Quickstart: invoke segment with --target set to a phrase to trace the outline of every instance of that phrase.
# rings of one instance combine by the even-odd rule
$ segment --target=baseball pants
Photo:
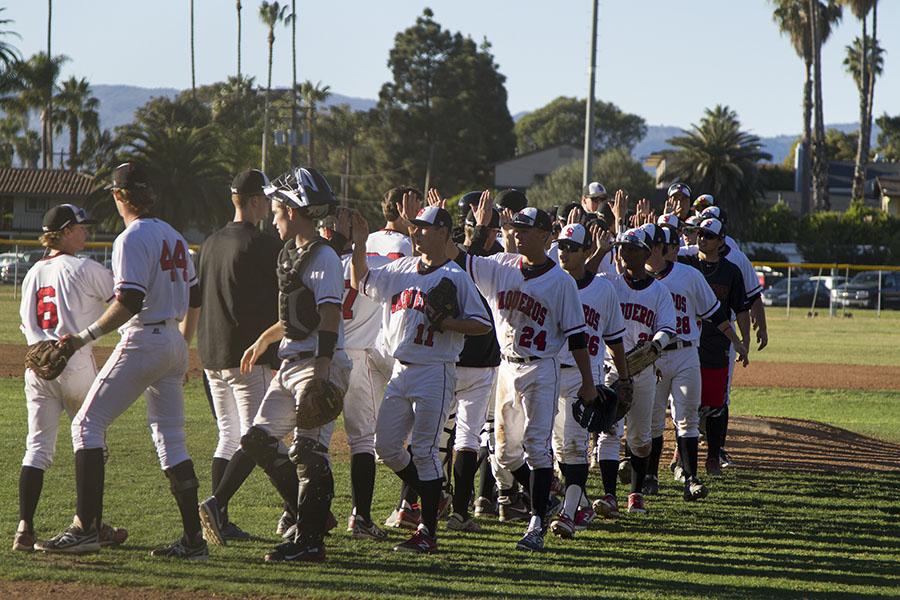
[[[255,365],[249,374],[242,374],[239,368],[216,370],[205,370],[208,382],[219,433],[217,446],[213,457],[230,460],[240,446],[240,440],[250,427],[272,379],[272,373],[269,365]]]
[[[389,468],[396,472],[402,471],[412,459],[421,481],[430,481],[442,478],[442,466],[439,454],[440,436],[448,417],[456,383],[456,366],[451,364],[412,365],[395,361],[393,372],[386,388],[376,422],[375,445],[377,454]],[[405,446],[409,439],[409,452]]]
[[[61,414],[65,412],[70,420],[74,418],[81,406],[93,382],[97,372],[96,366],[90,347],[77,351],[69,360],[65,369],[56,379],[48,381],[39,377],[27,368],[25,372],[25,390],[28,419],[28,432],[26,440],[26,450],[22,466],[46,470],[51,466],[54,457]]]
[[[375,425],[378,413],[383,397],[384,387],[378,387],[376,383],[382,379],[376,372],[377,366],[371,350],[348,349],[346,352],[353,364],[344,401],[343,418],[351,455],[363,453],[375,455]]]
[[[664,352],[656,363],[657,379],[651,426],[651,436],[655,438],[663,435],[665,428],[666,406],[671,403],[671,415],[678,437],[699,437],[699,414],[701,391],[701,382],[699,356],[696,347],[686,347]]]
[[[252,424],[279,440],[279,453],[287,455],[282,441],[287,434],[293,431],[296,437],[303,437],[317,442],[326,448],[329,447],[335,421],[314,429],[300,429],[296,427],[297,403],[305,388],[314,378],[315,357],[294,361],[284,361],[270,384]],[[345,352],[338,350],[333,354],[328,380],[342,390],[346,391],[352,364]]]
[[[626,429],[626,440],[633,453],[639,457],[649,456],[652,444],[651,427],[651,420],[655,398],[656,376],[653,367],[648,367],[633,378],[633,398],[631,408],[624,418]],[[614,438],[617,445],[621,436],[612,436],[605,432],[600,434],[599,438],[601,459],[604,453],[603,446],[613,442],[608,438]],[[608,381],[616,381],[618,377],[614,369],[609,373]]]
[[[496,455],[499,466],[513,472],[526,463],[532,469],[553,468],[552,435],[554,418],[556,414],[560,388],[559,373],[559,361],[555,357],[539,359],[528,363],[514,363],[503,359],[499,368],[495,412]],[[503,484],[500,475],[496,478]]]
[[[590,433],[578,423],[573,416],[572,409],[577,399],[582,380],[580,372],[576,367],[560,369],[560,389],[557,412],[553,428],[553,450],[557,461],[566,464],[587,464],[587,453]]]
[[[147,420],[162,470],[166,470],[190,459],[185,442],[183,385],[188,363],[188,346],[173,319],[162,325],[134,325],[123,330],[121,339],[93,382],[82,406],[72,421],[71,429],[74,450],[104,448],[106,429],[123,413],[143,394],[147,402]]]
[[[494,397],[495,387],[497,376],[497,369],[492,367],[456,367],[456,383],[454,400],[450,412],[456,414],[456,425],[455,440],[453,448],[455,452],[462,450],[469,450],[477,452],[481,444],[481,437],[487,418],[489,405]]]

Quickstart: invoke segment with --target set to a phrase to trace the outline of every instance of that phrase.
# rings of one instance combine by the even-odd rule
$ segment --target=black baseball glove
[[[426,293],[424,304],[424,311],[431,325],[439,331],[443,331],[441,325],[446,317],[455,318],[459,316],[460,310],[457,299],[457,288],[449,278],[445,277],[440,280],[438,284]]]
[[[587,404],[580,397],[572,406],[573,417],[579,424],[590,432],[595,433],[605,432],[611,429],[619,419],[617,412],[618,399],[616,391],[606,385],[597,385],[598,397],[594,402]]]

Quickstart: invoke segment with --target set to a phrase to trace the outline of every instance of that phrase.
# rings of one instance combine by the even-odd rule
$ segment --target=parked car
[[[27,272],[34,264],[44,256],[45,250],[41,249],[39,250],[33,250],[20,253],[18,261],[14,259],[4,264],[0,263],[0,280],[4,283],[22,283]],[[9,255],[15,253],[5,253]]]
[[[900,273],[891,271],[865,271],[859,273],[849,281],[832,290],[832,298],[835,305],[843,307],[870,308],[877,308],[879,297],[879,273],[881,281],[880,299],[882,308],[900,308]]]
[[[829,291],[841,286],[850,281],[847,277],[839,275],[834,276],[830,275],[823,275],[821,276],[812,276],[808,279],[812,281],[821,281],[827,287]]]
[[[818,282],[818,290],[816,290],[817,282],[805,277],[798,277],[790,279],[790,305],[800,307],[811,307],[815,296],[815,307],[828,307],[830,291],[822,282]],[[780,280],[762,293],[762,300],[765,306],[786,306],[788,297],[788,280],[785,278]]]

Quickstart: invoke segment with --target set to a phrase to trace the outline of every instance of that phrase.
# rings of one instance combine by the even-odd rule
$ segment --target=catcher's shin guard
[[[302,531],[307,540],[321,540],[327,531],[325,525],[334,494],[334,481],[327,455],[329,449],[316,441],[303,437],[296,437],[290,449],[289,458],[295,466],[298,480],[297,511],[298,531]]]
[[[287,456],[278,452],[279,445],[278,440],[259,427],[253,425],[241,439],[241,447],[267,475],[279,494],[289,507],[295,507],[298,498],[297,485],[297,477],[293,466]]]

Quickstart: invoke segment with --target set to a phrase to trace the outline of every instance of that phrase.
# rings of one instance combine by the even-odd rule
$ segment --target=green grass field
[[[662,494],[650,500],[650,515],[598,523],[571,542],[548,538],[548,551],[540,556],[520,554],[512,548],[523,526],[482,520],[483,534],[462,534],[441,530],[439,554],[425,557],[396,554],[389,548],[406,537],[395,531],[387,544],[351,540],[340,526],[328,539],[329,560],[322,565],[263,565],[260,558],[276,541],[273,531],[280,509],[267,479],[256,471],[232,501],[232,519],[257,537],[250,542],[212,549],[212,560],[197,564],[150,560],[149,549],[179,536],[178,513],[158,464],[146,424],[144,401],[140,400],[109,430],[110,461],[107,468],[106,520],[128,528],[131,536],[125,547],[82,558],[26,555],[8,550],[17,521],[17,479],[26,430],[25,402],[20,378],[0,378],[0,532],[6,536],[6,549],[0,548],[0,579],[56,581],[196,590],[201,597],[211,594],[329,598],[481,598],[485,597],[736,598],[897,598],[900,591],[900,472],[864,474],[857,472],[761,472],[734,469],[710,483],[711,496],[701,503],[685,504],[676,485],[664,476]],[[853,319],[813,319],[770,314],[772,344],[757,359],[860,364],[900,365],[900,315],[885,312],[880,320],[857,310]],[[733,413],[813,419],[900,444],[900,393],[795,389],[745,388],[734,390]],[[63,421],[55,466],[48,471],[36,521],[39,535],[53,535],[67,525],[74,509],[73,461],[67,422]],[[189,446],[201,480],[201,497],[209,491],[208,463],[215,444],[215,426],[198,381],[188,383],[186,407]],[[6,288],[0,288],[0,342],[21,344],[16,305]],[[333,510],[343,526],[350,506],[347,456],[334,457],[337,493]],[[393,506],[399,485],[395,476],[382,467],[378,475],[374,514],[383,519]],[[598,476],[592,472],[588,490],[594,496],[599,488]]]

